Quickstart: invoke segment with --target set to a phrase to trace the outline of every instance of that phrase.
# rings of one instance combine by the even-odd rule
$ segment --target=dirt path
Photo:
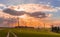
[[[17,36],[15,33],[11,32],[14,36],[14,37],[18,37]]]
[[[14,37],[16,37],[18,36],[14,33],[10,31],[8,32],[6,37],[9,37],[10,36],[10,32]]]
[[[9,37],[9,31],[7,35],[6,37]]]

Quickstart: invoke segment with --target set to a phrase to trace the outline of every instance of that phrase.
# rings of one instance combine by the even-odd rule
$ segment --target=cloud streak
[[[3,12],[10,14],[10,15],[19,16],[26,14],[32,17],[41,18],[47,17],[45,13],[41,12],[33,12],[33,13],[22,11],[16,11],[8,8],[8,9],[3,10]]]
[[[28,14],[33,17],[40,18],[46,18],[47,17],[45,13],[43,12],[36,12]]]
[[[21,11],[17,11],[7,8],[8,9],[4,9],[3,12],[8,13],[8,14],[18,16],[23,15],[27,12]]]

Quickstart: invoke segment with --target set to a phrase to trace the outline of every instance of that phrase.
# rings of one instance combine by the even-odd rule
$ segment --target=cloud
[[[18,11],[7,8],[8,9],[4,9],[3,12],[8,13],[8,14],[18,16],[23,15],[27,12],[22,11]]]
[[[5,9],[6,7],[6,5],[2,4],[0,4],[0,9]]]
[[[43,12],[33,12],[33,13],[22,11],[16,11],[8,8],[8,9],[3,10],[3,12],[10,14],[10,15],[19,16],[26,14],[32,17],[39,18],[43,18],[47,17],[45,13]]]
[[[0,4],[0,6],[6,6],[4,4]]]
[[[23,5],[11,6],[9,7],[10,9],[19,10],[23,9],[24,11],[29,12],[36,12],[40,11],[43,12],[47,11],[50,12],[54,12],[58,10],[56,9],[51,6],[49,6],[41,4],[21,4]]]
[[[42,18],[46,17],[46,14],[42,12],[35,12],[31,13],[23,11],[17,11],[10,9],[6,9],[2,11],[11,15],[18,16],[20,16],[26,14],[32,16],[30,17]]]
[[[35,12],[34,13],[30,13],[28,14],[32,17],[39,18],[46,18],[47,17],[45,13],[43,12]]]
[[[57,10],[60,10],[60,7],[56,7]]]
[[[32,13],[37,12],[47,12],[45,11],[50,12],[56,12],[57,10],[58,9],[51,7],[53,6],[39,4],[21,4],[23,5],[12,6],[8,6],[5,10],[4,8],[3,12],[8,13],[12,15],[20,15]]]
[[[46,14],[45,11],[53,12],[57,10],[56,9],[46,5],[47,6],[40,4],[24,4],[15,6],[10,6],[2,11],[5,13],[9,13],[8,14],[16,16],[20,16],[26,14],[30,15],[32,17],[40,18],[51,17],[53,15],[51,14]]]

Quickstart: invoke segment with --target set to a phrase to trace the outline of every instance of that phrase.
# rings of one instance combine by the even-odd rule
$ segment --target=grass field
[[[60,37],[60,34],[58,33],[51,32],[49,29],[37,29],[25,28],[3,28],[1,29],[0,27],[0,37],[8,37],[6,36],[11,37]],[[9,31],[9,36],[8,34]]]

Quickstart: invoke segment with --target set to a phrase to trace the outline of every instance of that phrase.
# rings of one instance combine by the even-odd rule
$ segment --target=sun
[[[27,16],[25,13],[24,15],[18,16],[20,18],[26,18]]]
[[[20,17],[18,18],[28,19],[30,16],[26,14],[22,15],[17,17]]]

